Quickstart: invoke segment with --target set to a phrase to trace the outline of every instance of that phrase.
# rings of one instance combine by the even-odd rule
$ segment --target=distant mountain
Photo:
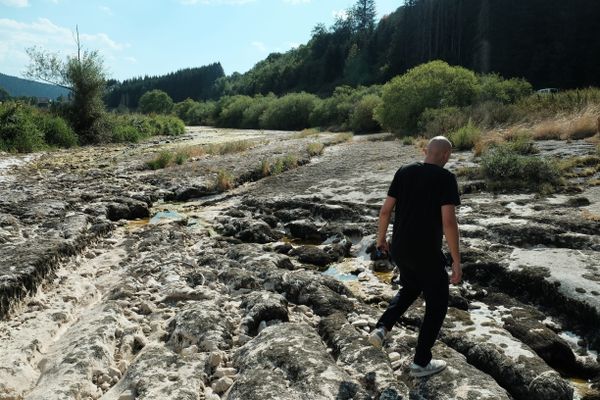
[[[46,84],[11,76],[0,73],[0,87],[5,89],[12,97],[18,97],[22,96],[33,97],[46,97],[54,99],[60,96],[67,96],[70,92],[63,88],[54,85]]]

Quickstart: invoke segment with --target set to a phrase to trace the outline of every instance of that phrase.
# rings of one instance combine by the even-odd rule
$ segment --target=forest
[[[481,74],[496,73],[506,78],[524,78],[536,88],[554,87],[564,89],[581,88],[600,85],[600,36],[595,31],[597,17],[600,13],[600,2],[588,0],[494,0],[408,0],[394,12],[376,21],[375,0],[359,0],[330,27],[320,24],[314,27],[309,42],[284,53],[273,53],[245,73],[225,76],[219,63],[175,72],[164,76],[136,78],[122,82],[110,81],[106,103],[111,108],[122,106],[135,109],[143,92],[155,89],[164,90],[176,102],[190,98],[194,100],[218,99],[224,95],[284,94],[303,91],[323,97],[330,96],[336,87],[382,84],[418,65],[438,59],[452,65],[461,66]]]

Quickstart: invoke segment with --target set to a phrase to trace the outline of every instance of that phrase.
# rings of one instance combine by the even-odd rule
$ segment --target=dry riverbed
[[[496,195],[481,190],[483,184],[459,179],[464,201],[459,211],[464,259],[465,283],[452,288],[449,312],[434,353],[450,365],[444,372],[426,379],[411,379],[407,373],[424,308],[419,300],[404,316],[381,352],[368,345],[367,337],[396,288],[389,266],[369,260],[379,208],[395,170],[403,163],[422,158],[416,148],[380,135],[343,140],[334,134],[304,135],[293,133],[192,128],[183,136],[134,145],[76,149],[24,157],[0,156],[0,400],[13,399],[365,399],[510,399],[525,400],[600,399],[600,221],[600,191],[590,183],[599,177],[573,178],[576,190],[547,196],[523,193]],[[548,142],[538,143],[543,156],[562,158],[590,154],[596,150],[585,142]],[[164,150],[185,151],[191,156],[180,164],[153,171],[144,164]],[[455,171],[476,162],[470,153],[457,153],[447,168]],[[245,140],[244,151],[218,153],[207,146]],[[323,155],[311,156],[306,146],[317,141],[326,145]]]

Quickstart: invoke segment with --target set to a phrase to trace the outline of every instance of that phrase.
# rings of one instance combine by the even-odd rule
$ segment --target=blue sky
[[[199,66],[221,61],[227,75],[235,71],[244,72],[272,52],[282,52],[307,41],[314,26],[320,22],[330,27],[336,15],[352,6],[356,0],[84,0],[0,0],[0,72],[20,77],[29,61],[24,49],[36,45],[66,56],[74,51],[73,31],[78,24],[82,41],[86,48],[99,50],[104,57],[109,76],[120,80],[136,76],[165,74],[182,68]],[[376,0],[378,18],[393,11],[402,4],[402,0]]]

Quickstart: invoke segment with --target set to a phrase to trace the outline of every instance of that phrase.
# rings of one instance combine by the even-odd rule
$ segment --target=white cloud
[[[110,16],[114,15],[110,7],[106,6],[98,6],[99,10]]]
[[[55,24],[47,18],[40,18],[30,23],[0,17],[0,63],[4,73],[20,75],[28,64],[29,59],[25,52],[26,48],[37,46],[49,51],[71,56],[76,51],[75,44],[74,30]],[[111,38],[105,33],[96,33],[92,34],[81,32],[80,38],[84,48],[98,50],[105,59],[109,60],[130,47],[129,43],[120,43]]]
[[[16,7],[20,8],[29,6],[29,1],[27,0],[0,0],[0,4],[11,7]]]
[[[264,53],[265,53],[268,51],[265,44],[261,42],[257,41],[255,41],[250,44],[261,52]]]

